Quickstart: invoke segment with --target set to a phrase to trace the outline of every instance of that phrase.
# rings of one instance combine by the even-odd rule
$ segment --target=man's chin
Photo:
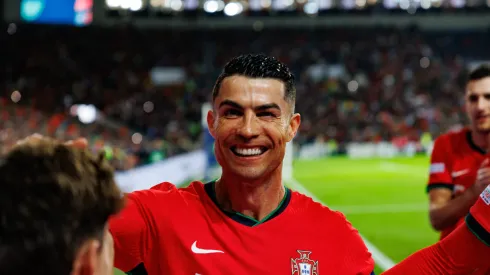
[[[264,171],[263,171],[257,167],[236,167],[235,169],[231,169],[233,170],[233,174],[239,178],[240,178],[247,181],[255,181],[264,177]]]

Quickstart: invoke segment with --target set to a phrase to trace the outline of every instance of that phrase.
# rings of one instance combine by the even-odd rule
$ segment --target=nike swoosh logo
[[[455,178],[463,175],[468,173],[469,171],[469,169],[463,169],[465,170],[456,171],[451,174],[453,178]]]
[[[192,245],[191,249],[193,253],[198,254],[205,254],[220,253],[224,253],[223,251],[219,250],[206,249],[202,249],[197,247],[197,241],[195,241]]]

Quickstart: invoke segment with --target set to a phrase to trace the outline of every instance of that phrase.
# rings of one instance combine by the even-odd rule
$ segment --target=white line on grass
[[[415,170],[416,171],[421,171],[421,170],[425,171],[426,169],[423,167],[413,165],[403,164],[388,161],[384,161],[380,163],[380,169],[385,172],[391,172],[409,174],[413,174]]]
[[[365,238],[361,235],[365,244],[372,255],[374,260],[379,267],[384,271],[389,269],[395,265],[394,261],[387,256]],[[301,183],[294,179],[291,179],[289,182],[292,188],[301,193],[308,196],[318,203],[325,204],[320,200],[313,194],[306,189]]]
[[[330,208],[335,210],[340,211],[345,214],[372,214],[395,213],[412,213],[423,212],[428,211],[428,205],[425,203],[418,203],[416,204],[391,204],[369,205],[356,205],[334,206],[329,206]]]

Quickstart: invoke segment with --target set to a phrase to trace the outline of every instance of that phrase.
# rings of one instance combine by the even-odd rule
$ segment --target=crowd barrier
[[[199,150],[168,158],[163,161],[121,172],[117,172],[115,176],[116,182],[124,192],[148,189],[155,185],[165,181],[178,185],[185,183],[188,179],[198,179],[203,178],[206,167],[206,155],[203,150]]]

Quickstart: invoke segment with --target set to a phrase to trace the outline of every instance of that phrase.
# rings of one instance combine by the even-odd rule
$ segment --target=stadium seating
[[[200,109],[203,102],[209,101],[212,88],[220,69],[232,56],[247,52],[266,52],[287,63],[297,78],[297,111],[303,115],[303,123],[296,140],[298,145],[335,140],[339,152],[346,149],[344,145],[351,141],[389,141],[401,137],[419,141],[422,132],[429,132],[435,135],[447,130],[449,126],[464,121],[461,98],[461,77],[472,61],[488,60],[489,51],[480,45],[487,45],[490,38],[485,32],[427,33],[414,29],[352,29],[243,31],[239,33],[228,31],[188,31],[184,32],[137,30],[127,27],[107,29],[93,27],[79,28],[55,26],[18,25],[16,33],[2,35],[7,54],[6,69],[8,80],[6,87],[1,93],[2,100],[0,128],[1,139],[0,152],[4,152],[19,138],[33,132],[39,132],[65,139],[80,135],[89,136],[93,150],[104,149],[119,171],[191,150],[199,146],[202,131]],[[72,116],[72,104],[93,104],[106,119],[85,125]],[[155,68],[179,68],[184,77],[163,86],[152,72]],[[141,139],[135,138],[135,134],[141,134]]]

